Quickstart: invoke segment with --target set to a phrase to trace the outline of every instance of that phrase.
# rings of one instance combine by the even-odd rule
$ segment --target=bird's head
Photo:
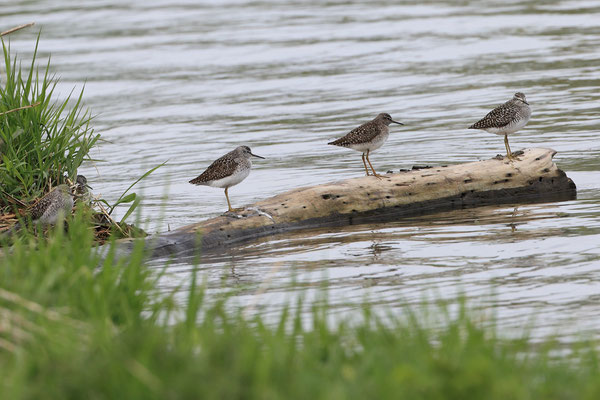
[[[72,182],[69,178],[66,179],[69,184],[68,188],[70,193],[75,197],[80,197],[84,195],[89,191],[87,190],[93,188],[87,184],[87,178],[83,175],[77,175],[75,182]],[[66,186],[68,185],[63,185]]]
[[[249,159],[251,156],[263,159],[265,158],[257,155],[252,153],[250,148],[247,146],[240,146],[235,150],[237,150],[243,154],[244,156],[245,157]]]
[[[519,101],[520,101],[526,104],[529,104],[526,99],[526,98],[525,94],[521,92],[516,92],[513,98],[513,99]]]
[[[393,120],[389,113],[380,113],[377,117],[377,119],[379,119],[389,126],[392,122],[393,123],[401,125],[405,125],[404,124]]]

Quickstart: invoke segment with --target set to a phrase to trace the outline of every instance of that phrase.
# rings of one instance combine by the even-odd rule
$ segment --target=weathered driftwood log
[[[382,179],[366,176],[309,187],[300,188],[257,202],[238,215],[226,214],[156,236],[148,242],[154,255],[183,254],[193,251],[221,248],[260,237],[308,228],[338,226],[396,220],[401,218],[452,209],[492,204],[525,203],[567,200],[576,197],[576,185],[551,161],[556,151],[549,149],[527,149],[512,163],[501,157],[458,165],[421,169],[385,175]]]

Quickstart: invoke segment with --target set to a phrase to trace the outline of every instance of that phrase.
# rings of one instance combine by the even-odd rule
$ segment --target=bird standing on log
[[[367,176],[372,175],[379,178],[381,177],[374,169],[369,159],[369,153],[383,146],[389,135],[389,130],[388,126],[392,123],[403,125],[402,123],[394,121],[390,115],[386,113],[380,113],[376,118],[357,127],[341,138],[327,144],[348,148],[362,152],[362,160]],[[371,175],[367,166],[367,161],[372,171]]]
[[[234,150],[217,159],[201,174],[197,177],[189,181],[190,184],[225,188],[225,195],[227,200],[229,213],[242,210],[240,209],[232,209],[228,194],[228,188],[241,182],[249,175],[252,165],[250,157],[265,158],[260,156],[253,154],[248,146],[239,146]]]
[[[505,145],[507,152],[507,158],[510,160],[514,159],[511,152],[508,140],[508,135],[514,133],[524,127],[530,119],[531,114],[531,110],[524,94],[518,91],[512,99],[494,109],[490,112],[482,119],[469,127],[468,129],[481,129],[499,135],[504,135],[505,141]]]

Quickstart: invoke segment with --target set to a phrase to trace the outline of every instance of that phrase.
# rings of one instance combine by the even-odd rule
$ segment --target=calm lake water
[[[597,333],[600,328],[600,132],[600,3],[596,1],[442,1],[438,2],[266,1],[80,1],[0,1],[0,29],[35,21],[36,27],[11,36],[11,45],[26,59],[41,28],[40,55],[52,55],[52,66],[61,79],[61,95],[85,82],[85,101],[97,115],[94,126],[104,139],[92,156],[103,161],[87,164],[82,171],[96,191],[112,201],[144,171],[167,160],[167,165],[148,178],[137,191],[145,194],[143,216],[152,232],[172,229],[218,215],[227,208],[222,190],[187,184],[213,160],[242,143],[267,160],[257,160],[249,178],[229,192],[235,207],[290,189],[363,174],[360,153],[325,145],[380,112],[387,112],[406,126],[392,126],[389,141],[370,158],[379,171],[409,168],[415,164],[442,165],[485,159],[504,152],[502,137],[465,128],[518,91],[526,93],[534,113],[528,126],[510,139],[513,150],[528,147],[550,147],[558,151],[554,161],[578,184],[578,200],[559,203],[490,207],[437,214],[394,223],[312,231],[250,243],[219,255],[204,257],[199,267],[211,291],[236,290],[234,300],[268,316],[299,295],[311,299],[322,284],[329,287],[329,300],[343,316],[366,300],[383,310],[398,310],[429,298],[455,298],[460,291],[498,316],[500,326],[507,331],[535,322],[534,335],[556,334],[564,340]],[[192,261],[174,260],[164,284],[166,290],[189,280]],[[153,260],[155,267],[163,266],[166,260]]]

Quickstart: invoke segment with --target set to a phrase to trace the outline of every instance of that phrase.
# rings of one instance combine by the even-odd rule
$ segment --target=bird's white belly
[[[227,188],[236,185],[242,181],[248,176],[250,172],[250,168],[245,169],[239,169],[233,174],[225,178],[217,180],[212,181],[207,185],[212,187]]]
[[[381,147],[385,142],[389,136],[389,132],[384,134],[379,134],[373,141],[369,142],[353,144],[349,145],[348,147],[356,151],[359,151],[365,153],[368,149],[370,153]]]
[[[501,128],[489,128],[485,129],[487,132],[499,135],[508,135],[514,133],[524,127],[527,123],[529,119],[530,118],[522,118],[517,121],[518,122],[513,123]]]

